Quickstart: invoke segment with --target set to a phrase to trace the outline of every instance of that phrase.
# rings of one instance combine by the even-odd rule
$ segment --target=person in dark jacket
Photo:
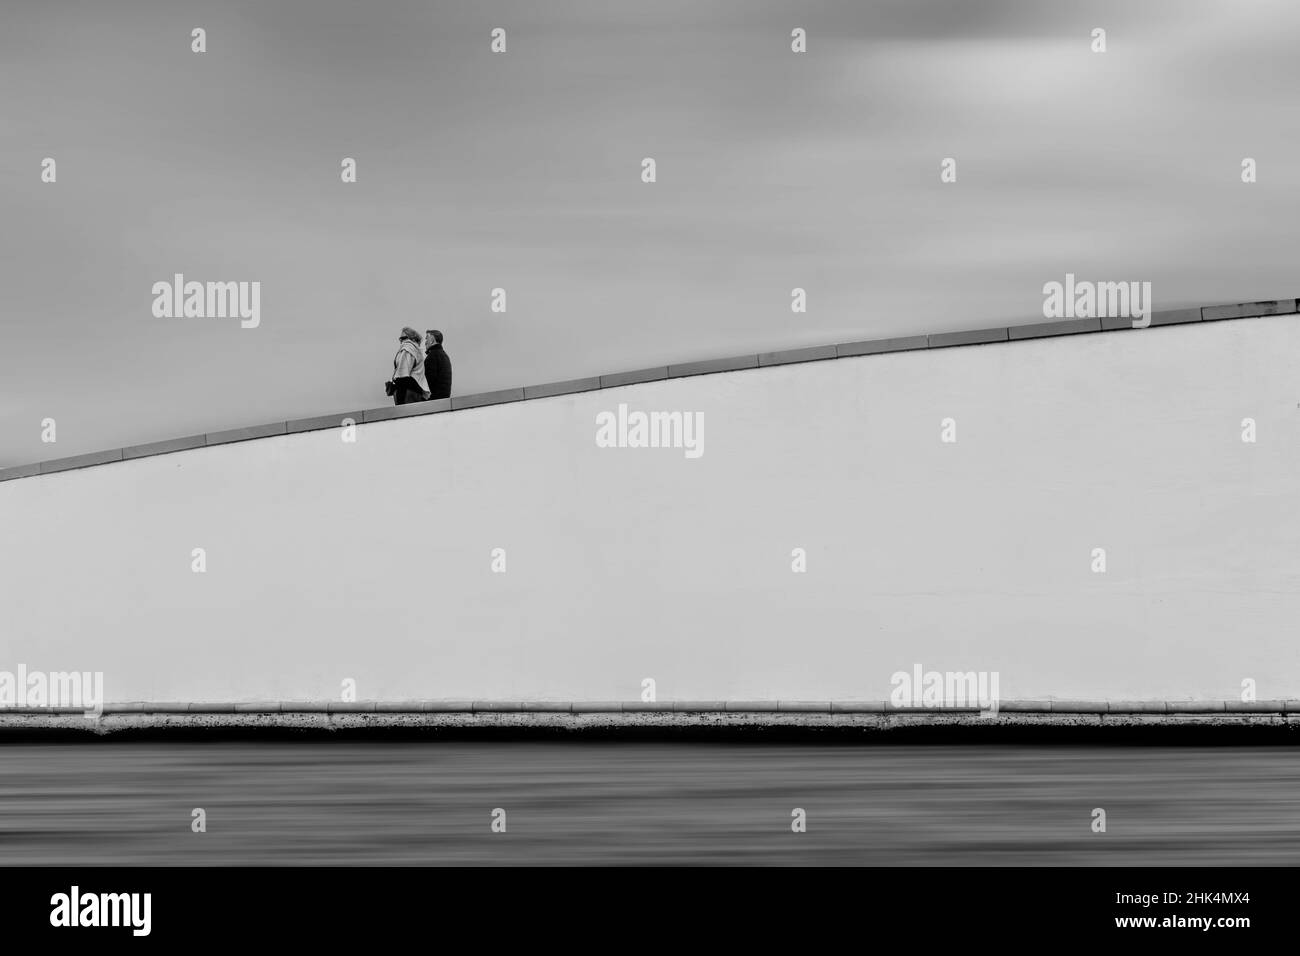
[[[425,336],[425,370],[429,387],[431,400],[450,398],[452,383],[452,367],[450,359],[443,347],[443,333],[438,330],[427,330]]]

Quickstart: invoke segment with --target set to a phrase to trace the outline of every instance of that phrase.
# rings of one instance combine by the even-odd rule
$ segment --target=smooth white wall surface
[[[4,609],[0,669],[103,670],[107,700],[338,699],[342,679],[355,678],[360,699],[638,699],[643,677],[656,679],[659,699],[887,699],[895,670],[998,670],[1003,698],[1236,698],[1243,678],[1256,679],[1260,698],[1300,696],[1300,323],[1288,316],[848,359],[697,377],[360,426],[352,445],[336,429],[219,446],[0,484],[0,576]],[[632,409],[704,413],[704,456],[691,461],[678,449],[598,449],[595,416],[622,401]],[[807,549],[808,573],[791,573],[791,549]],[[1106,548],[1108,573],[1091,573],[1092,548]],[[1241,442],[1242,418],[1257,420],[1258,443]],[[491,572],[491,549],[507,549],[507,573]],[[958,442],[940,443],[943,418],[956,419]],[[194,547],[207,549],[207,573],[190,571]]]

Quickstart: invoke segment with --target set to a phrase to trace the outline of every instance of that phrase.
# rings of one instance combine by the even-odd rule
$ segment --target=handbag
[[[385,384],[385,392],[387,396],[391,397],[395,395],[396,391],[395,379],[391,377]],[[401,349],[399,349],[393,360],[394,377],[396,374],[398,360],[401,355]]]

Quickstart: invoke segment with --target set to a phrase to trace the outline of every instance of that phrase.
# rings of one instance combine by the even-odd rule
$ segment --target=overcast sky
[[[1042,285],[1071,271],[1083,279],[1152,281],[1156,309],[1300,294],[1294,237],[1300,182],[1300,5],[1293,2],[1042,3],[995,0],[830,2],[309,0],[114,0],[102,3],[10,0],[0,18],[0,466],[231,427],[380,405],[399,327],[444,329],[459,393],[553,381],[672,362],[874,337],[1022,322],[1041,317]],[[180,272],[195,280],[260,281],[261,326],[243,330],[236,319],[155,318],[151,286]],[[809,313],[791,314],[790,289],[807,288]],[[339,182],[342,157],[358,160],[358,183]],[[57,419],[58,445],[40,443],[42,418]],[[957,159],[958,183],[939,183],[942,158]],[[1259,183],[1241,184],[1240,161],[1258,160]],[[508,313],[488,310],[493,287],[507,289]],[[508,52],[489,52],[491,28],[507,30]],[[808,53],[790,52],[792,28],[808,30]],[[1090,52],[1092,28],[1106,28],[1108,53]],[[207,29],[207,53],[190,52],[192,28]],[[44,157],[57,160],[57,184],[39,181]],[[658,182],[640,182],[642,158],[656,159]]]

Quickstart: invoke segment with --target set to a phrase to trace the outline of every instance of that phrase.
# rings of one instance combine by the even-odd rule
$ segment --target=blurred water
[[[1300,751],[1286,748],[1187,748],[1056,746],[839,746],[660,743],[522,742],[116,743],[13,745],[0,747],[0,860],[7,864],[667,864],[671,863],[1088,865],[1295,864],[1300,862]],[[1091,810],[1107,810],[1108,833],[1090,832]],[[807,833],[791,833],[791,809],[807,810]],[[191,810],[207,811],[207,833],[191,833]],[[493,808],[507,811],[507,833],[489,830]]]

